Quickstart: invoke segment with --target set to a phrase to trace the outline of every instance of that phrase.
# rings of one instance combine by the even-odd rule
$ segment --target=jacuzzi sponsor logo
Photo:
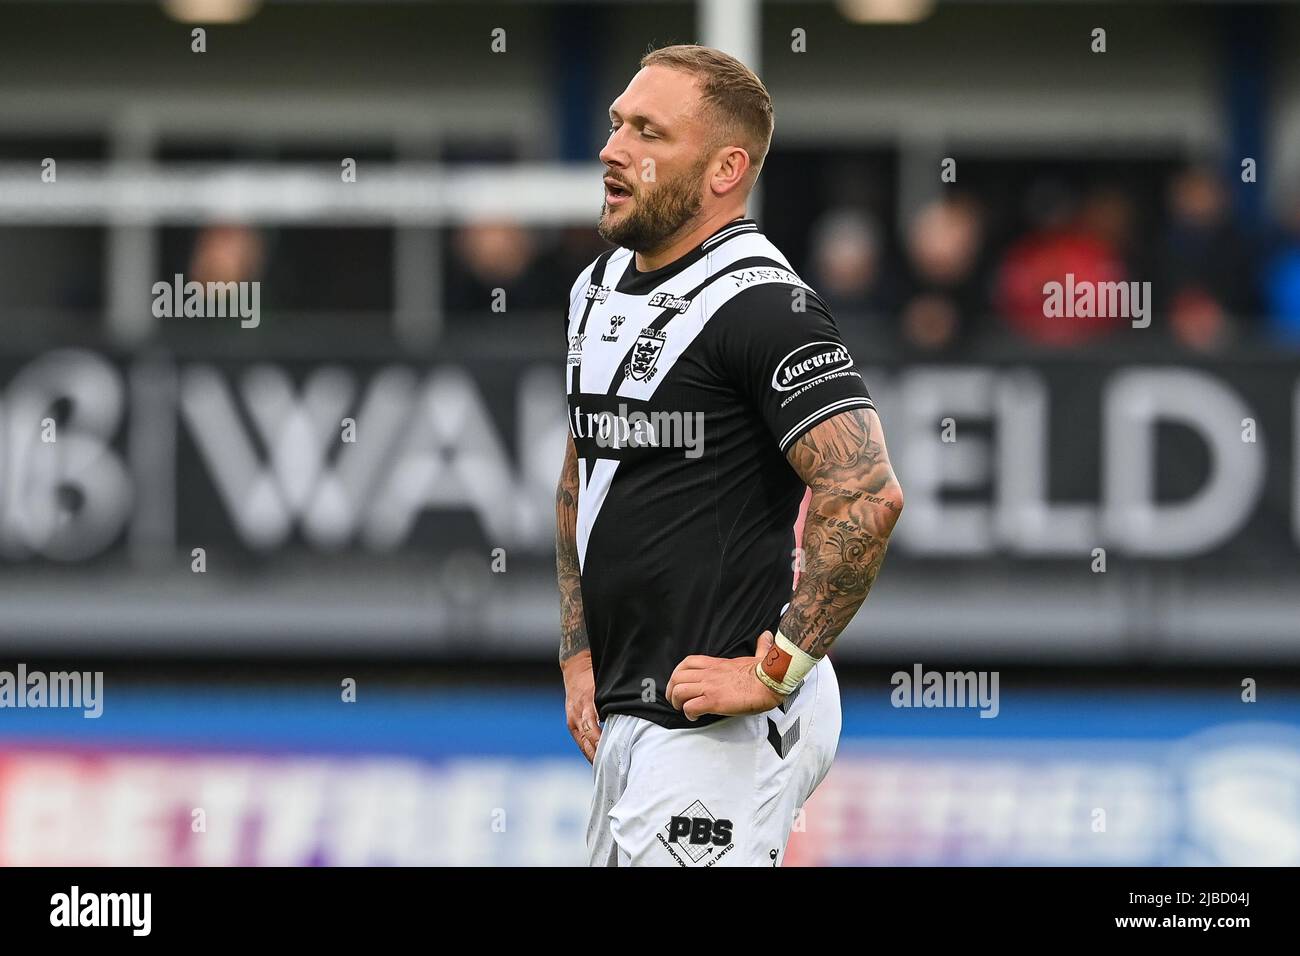
[[[796,349],[783,358],[774,372],[772,383],[773,388],[779,391],[790,391],[810,384],[838,371],[850,369],[854,363],[847,349],[838,343],[822,341],[807,344]]]

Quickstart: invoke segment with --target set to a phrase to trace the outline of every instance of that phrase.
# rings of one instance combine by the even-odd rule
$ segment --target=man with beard
[[[594,791],[587,841],[591,865],[779,865],[799,809],[827,773],[837,747],[841,721],[837,681],[826,652],[867,597],[903,503],[872,401],[825,305],[744,213],[770,141],[774,122],[770,95],[756,75],[733,57],[706,47],[679,44],[646,54],[636,75],[611,107],[599,234],[615,246],[580,274],[571,291],[566,325],[569,437],[557,498],[557,568],[563,606],[560,655],[569,731],[593,765]],[[798,548],[794,530],[805,491],[810,489]]]

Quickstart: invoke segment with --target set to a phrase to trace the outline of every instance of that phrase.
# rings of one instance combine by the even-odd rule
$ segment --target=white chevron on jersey
[[[583,317],[587,312],[588,299],[585,294],[592,283],[592,272],[597,260],[582,270],[571,290],[566,328],[570,359],[574,356],[575,337],[583,325]],[[606,295],[612,294],[613,287],[632,258],[631,250],[620,248],[612,254],[606,264],[604,277],[599,282]],[[591,315],[582,334],[589,334],[608,323],[609,316],[620,314],[612,311],[599,320],[595,313],[604,311],[599,304],[593,302]],[[570,360],[565,366],[566,392],[572,393],[575,364]],[[601,334],[606,330],[602,327],[596,334]]]
[[[785,269],[778,269],[768,266],[744,267],[733,269],[723,266],[722,275],[701,291],[685,314],[671,320],[663,330],[667,335],[658,363],[660,375],[650,382],[636,380],[630,377],[625,378],[617,391],[618,396],[646,400],[652,396],[663,376],[692,343],[719,308],[744,289],[775,282],[794,284],[806,289],[810,288],[789,268]],[[775,255],[762,251],[727,258],[728,265],[742,259],[760,255],[782,261],[774,247],[759,235],[745,239],[758,239],[767,244]],[[726,246],[729,254],[733,245],[739,245],[743,240],[736,240]]]
[[[584,566],[588,542],[594,524],[611,486],[614,475],[620,462],[609,459],[597,459],[589,476],[586,459],[579,459],[579,505],[576,529],[580,573]]]
[[[616,286],[633,259],[629,251],[621,248],[609,259],[602,284],[609,290],[605,301],[594,305],[583,327],[587,301],[584,294],[590,267],[583,271],[583,281],[575,284],[570,303],[568,331],[571,340],[582,330],[580,392],[606,393],[625,364],[625,356],[644,328],[659,318],[664,309],[646,305],[656,291],[683,296],[740,260],[761,257],[783,264],[788,274],[743,283],[717,277],[696,296],[685,313],[673,317],[663,331],[668,335],[653,380],[644,383],[627,378],[616,394],[644,399],[653,394],[657,384],[699,333],[717,308],[744,288],[769,282],[788,282],[808,288],[793,271],[782,253],[764,236],[751,230],[746,234],[740,234],[721,245],[714,245],[702,258],[654,288],[635,295],[617,292]],[[626,318],[619,326],[616,342],[606,343],[600,337],[610,332],[610,318],[621,315]],[[573,364],[566,369],[566,390],[573,392]]]

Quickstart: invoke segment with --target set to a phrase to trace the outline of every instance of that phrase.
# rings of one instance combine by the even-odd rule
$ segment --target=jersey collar
[[[658,269],[646,272],[637,271],[634,254],[630,259],[616,286],[616,291],[629,294],[645,294],[676,275],[735,236],[758,231],[758,225],[754,219],[740,218],[726,223],[693,249],[672,262]]]

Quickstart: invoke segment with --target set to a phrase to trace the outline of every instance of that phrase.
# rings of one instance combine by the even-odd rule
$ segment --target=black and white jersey
[[[750,219],[731,221],[692,251],[659,270],[639,272],[632,251],[621,248],[603,254],[579,276],[571,290],[566,330],[568,418],[579,461],[577,539],[583,607],[591,647],[598,714],[628,713],[670,728],[697,727],[722,719],[712,714],[691,722],[664,698],[669,677],[681,659],[693,654],[730,658],[753,655],[761,631],[775,631],[793,588],[794,527],[805,488],[785,457],[788,450],[807,430],[842,411],[873,405],[826,306]]]

